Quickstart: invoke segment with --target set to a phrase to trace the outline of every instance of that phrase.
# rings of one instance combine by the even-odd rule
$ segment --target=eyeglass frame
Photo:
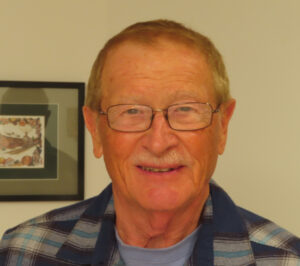
[[[182,102],[184,103],[173,104],[164,109],[155,109],[148,105],[142,104],[132,104],[128,103],[124,104],[118,104],[109,106],[105,112],[101,110],[101,106],[98,110],[99,115],[106,115],[106,119],[109,127],[113,130],[120,132],[131,133],[144,132],[150,129],[152,125],[154,118],[156,112],[162,112],[170,128],[177,131],[195,131],[204,129],[208,127],[212,124],[213,116],[213,114],[220,112],[220,109],[221,103],[217,105],[217,106],[214,110],[211,104],[207,102],[206,103],[198,102]],[[151,119],[149,125],[146,129],[142,130],[132,131],[125,131],[116,129],[112,127],[111,128],[110,122],[108,118],[108,112],[110,108],[117,106],[121,106],[122,105],[127,105],[144,106],[148,107],[152,110],[152,114]],[[201,128],[188,130],[182,129],[174,129],[170,124],[168,116],[168,109],[173,106],[185,104],[190,104],[193,103],[205,104],[209,106],[211,110],[211,114],[210,123],[206,126]]]

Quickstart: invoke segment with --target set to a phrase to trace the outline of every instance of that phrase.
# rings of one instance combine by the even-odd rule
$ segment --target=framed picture
[[[83,199],[84,187],[84,126],[82,114],[82,109],[84,98],[84,83],[50,82],[4,81],[0,81],[0,200],[4,201],[33,200],[78,200]]]

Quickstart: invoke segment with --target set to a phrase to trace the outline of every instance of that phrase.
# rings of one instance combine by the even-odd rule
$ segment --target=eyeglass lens
[[[116,130],[128,132],[141,131],[147,130],[150,126],[152,121],[153,115],[156,111],[149,106],[143,105],[128,105],[124,104],[122,105],[118,105],[112,106],[108,108],[108,119],[110,127]],[[209,104],[203,103],[186,103],[184,104],[178,104],[169,106],[166,111],[167,117],[170,127],[176,130],[195,130],[203,128],[208,126],[211,122],[212,112],[212,108]]]

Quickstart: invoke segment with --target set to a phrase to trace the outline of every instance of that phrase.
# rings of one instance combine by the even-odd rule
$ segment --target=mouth
[[[142,170],[150,173],[167,173],[171,172],[176,171],[182,168],[184,166],[178,165],[180,166],[168,167],[151,167],[138,165],[137,167]]]

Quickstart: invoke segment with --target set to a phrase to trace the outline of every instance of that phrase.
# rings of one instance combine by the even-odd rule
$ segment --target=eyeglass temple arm
[[[106,115],[108,114],[100,109],[98,109],[98,113],[101,115]]]
[[[221,104],[218,104],[218,105],[215,110],[212,110],[212,113],[216,113],[220,111],[220,108]]]

